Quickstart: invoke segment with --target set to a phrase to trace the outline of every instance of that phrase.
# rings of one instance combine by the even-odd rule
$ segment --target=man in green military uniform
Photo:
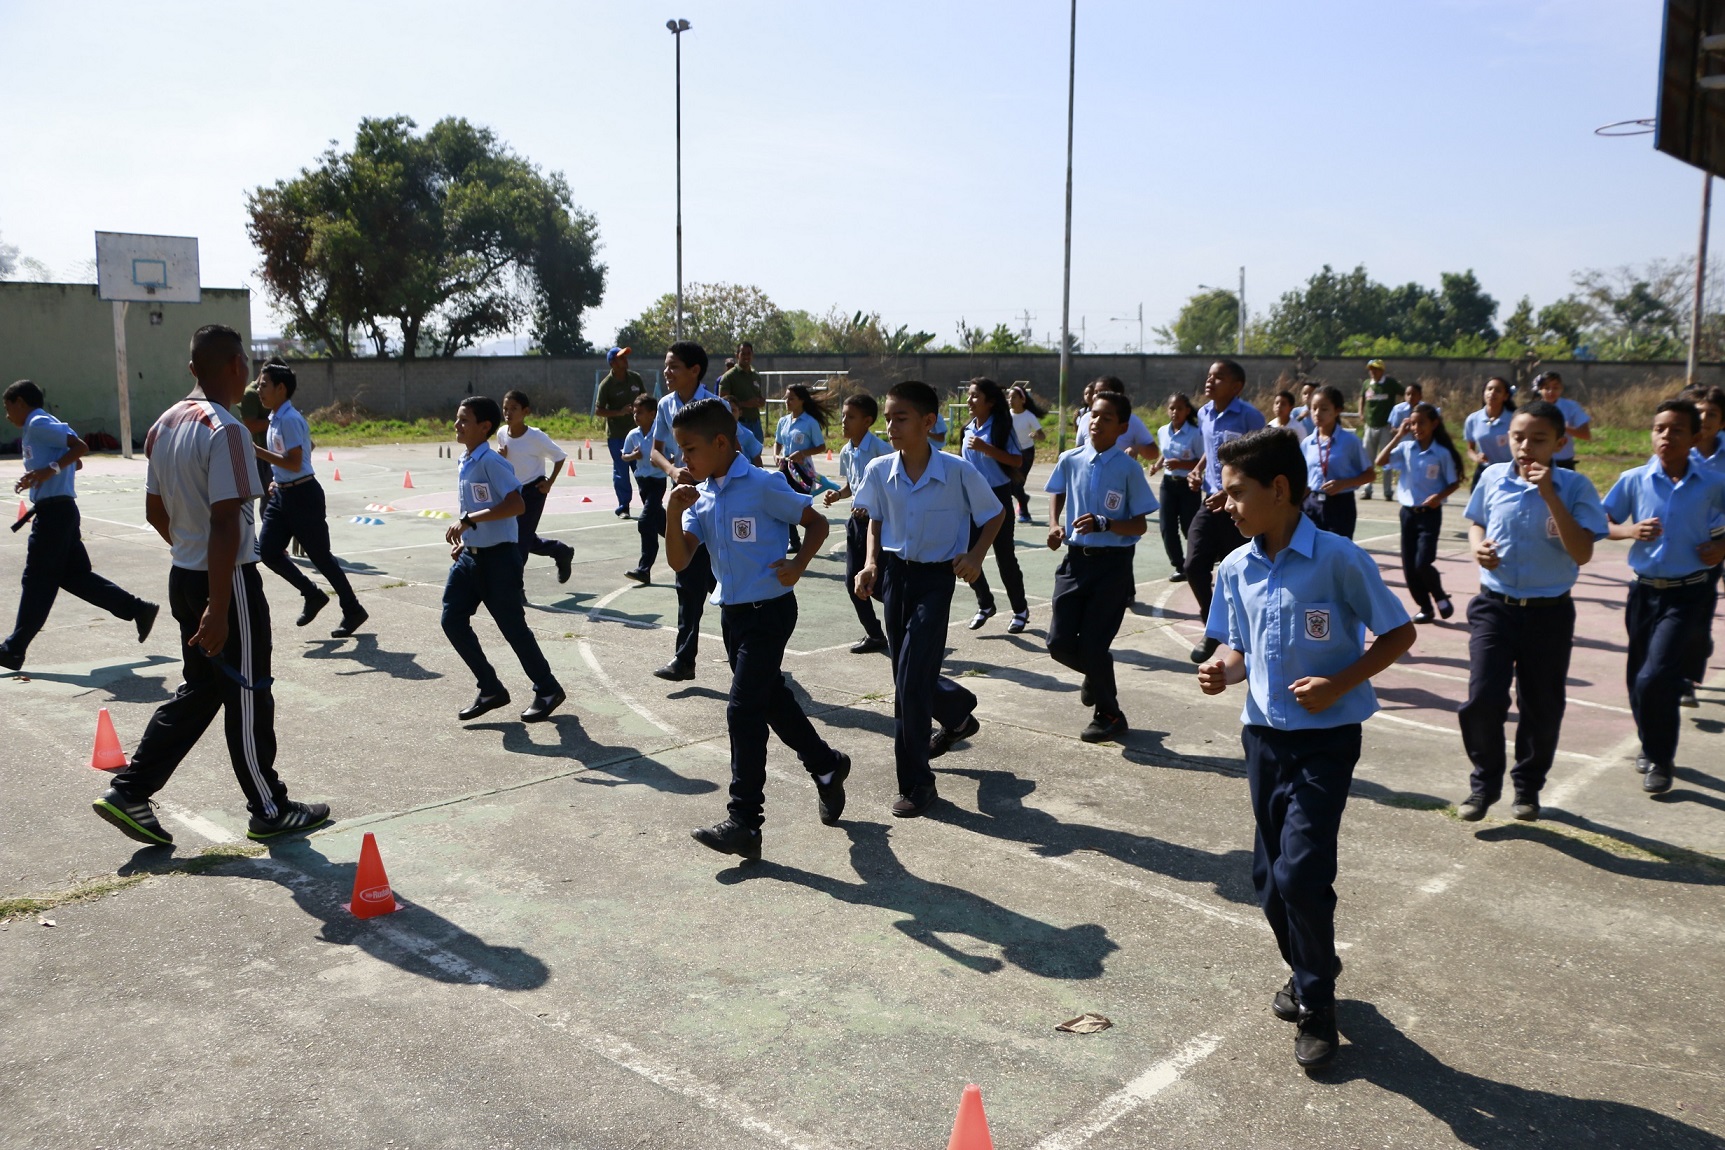
[[[1373,359],[1366,364],[1369,377],[1365,384],[1359,400],[1360,432],[1368,459],[1373,459],[1389,441],[1393,431],[1390,425],[1390,414],[1396,403],[1402,399],[1403,388],[1395,379],[1386,376],[1386,365],[1382,359]],[[1384,469],[1382,478],[1384,499],[1392,498],[1392,470]],[[1371,485],[1367,484],[1359,490],[1363,499],[1373,498]]]
[[[765,406],[762,376],[752,367],[753,347],[751,342],[742,342],[736,352],[736,366],[727,371],[719,380],[718,395],[734,397],[739,410],[738,417],[739,423],[749,428],[758,441],[764,442],[761,413]]]
[[[621,518],[629,518],[632,495],[632,465],[622,460],[625,438],[635,426],[632,408],[634,397],[649,390],[640,376],[627,367],[631,348],[614,346],[607,353],[608,373],[600,384],[596,398],[594,415],[607,419],[607,448],[613,464],[613,484],[618,502],[614,514]]]

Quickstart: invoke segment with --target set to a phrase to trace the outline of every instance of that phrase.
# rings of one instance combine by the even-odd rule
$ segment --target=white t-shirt
[[[1041,429],[1041,422],[1027,407],[1024,411],[1014,414],[1012,418],[1013,431],[1022,450],[1031,451],[1035,449],[1035,436]]]
[[[527,426],[520,437],[511,436],[506,424],[499,432],[496,441],[497,449],[513,467],[518,483],[535,482],[547,476],[547,465],[561,465],[567,457],[546,434],[538,428]]]
[[[1297,419],[1291,419],[1287,425],[1278,425],[1272,420],[1266,421],[1266,426],[1271,429],[1294,431],[1298,439],[1303,441],[1311,432]]]
[[[241,534],[236,563],[255,562],[254,500],[259,483],[251,435],[237,417],[196,391],[167,410],[148,431],[144,448],[147,459],[146,492],[160,497],[168,513],[173,567],[207,572],[212,506],[215,502],[240,499]]]

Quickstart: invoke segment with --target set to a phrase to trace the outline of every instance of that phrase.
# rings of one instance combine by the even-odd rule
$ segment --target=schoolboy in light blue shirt
[[[654,463],[652,433],[657,414],[657,404],[650,394],[642,393],[633,397],[631,411],[637,425],[626,434],[619,452],[619,460],[631,467],[642,505],[642,512],[637,528],[641,543],[637,566],[624,572],[625,577],[642,584],[650,584],[652,567],[658,555],[659,540],[665,529],[664,498],[667,480],[665,474]]]
[[[710,362],[704,347],[691,341],[678,341],[667,350],[663,369],[667,393],[658,403],[653,432],[653,461],[675,486],[693,482],[673,433],[673,419],[689,403],[717,397],[700,383]],[[653,672],[656,677],[673,682],[694,679],[700,636],[699,626],[714,579],[707,550],[698,547],[690,561],[676,572],[678,611],[673,659]]]
[[[458,465],[458,500],[460,519],[445,532],[453,560],[443,593],[441,623],[444,632],[477,681],[478,693],[473,703],[457,714],[465,722],[508,704],[511,696],[487,659],[473,629],[472,618],[483,603],[532,682],[535,698],[520,716],[523,722],[545,721],[566,698],[524,617],[522,570],[524,561],[517,544],[516,519],[525,509],[514,467],[488,445],[503,421],[501,406],[489,397],[475,396],[463,400],[456,413],[455,437],[466,450]]]
[[[1654,454],[1647,464],[1623,473],[1602,501],[1611,523],[1610,538],[1633,540],[1627,560],[1637,580],[1630,586],[1625,618],[1629,637],[1625,677],[1642,749],[1638,762],[1645,793],[1658,794],[1670,789],[1680,728],[1680,700],[1687,657],[1697,634],[1706,632],[1714,608],[1709,568],[1719,561],[1721,545],[1710,537],[1711,517],[1725,513],[1725,478],[1695,464],[1690,454],[1702,423],[1694,402],[1675,398],[1657,405],[1652,432]]]
[[[727,818],[715,826],[691,831],[693,839],[716,851],[754,859],[760,858],[769,727],[796,753],[816,785],[819,817],[826,826],[837,823],[845,803],[844,781],[851,767],[848,757],[830,747],[816,732],[785,681],[781,660],[798,621],[794,586],[829,534],[825,518],[813,510],[810,498],[793,491],[783,473],[754,467],[736,448],[737,420],[722,400],[695,400],[680,410],[673,425],[689,473],[700,485],[679,484],[669,496],[666,553],[673,570],[686,566],[697,548],[707,548],[717,580],[712,602],[720,607],[721,627],[732,676],[726,712],[732,771]],[[803,526],[804,539],[795,557],[785,557],[791,525]]]
[[[1469,797],[1457,807],[1463,821],[1478,821],[1500,796],[1506,771],[1505,726],[1513,683],[1517,701],[1516,762],[1510,773],[1514,791],[1513,817],[1527,822],[1539,818],[1539,796],[1556,754],[1566,700],[1566,685],[1574,633],[1575,607],[1570,594],[1581,565],[1591,560],[1595,541],[1608,533],[1606,515],[1591,481],[1578,473],[1556,468],[1551,459],[1564,436],[1565,418],[1555,406],[1536,400],[1512,415],[1508,436],[1517,460],[1487,467],[1466,506],[1472,550],[1479,565],[1481,589],[1468,606],[1470,668],[1468,697],[1457,716],[1472,768]]]
[[[1142,466],[1118,445],[1131,417],[1129,398],[1120,393],[1097,392],[1091,406],[1088,444],[1061,454],[1044,489],[1052,494],[1047,545],[1058,551],[1064,542],[1067,551],[1056,573],[1048,633],[1048,652],[1058,662],[1082,674],[1081,703],[1093,707],[1092,719],[1079,735],[1083,741],[1095,743],[1122,738],[1129,726],[1120,709],[1111,646],[1134,593],[1133,564],[1136,542],[1147,531],[1146,517],[1159,508]]]
[[[1189,525],[1184,573],[1197,602],[1199,618],[1207,618],[1211,607],[1214,569],[1223,558],[1246,542],[1224,509],[1217,452],[1222,445],[1266,426],[1265,416],[1241,397],[1246,384],[1244,368],[1234,360],[1222,359],[1210,364],[1203,388],[1208,401],[1199,410],[1195,419],[1204,442],[1204,462],[1189,481],[1204,499]],[[1203,662],[1216,648],[1209,638],[1191,652],[1193,662]]]
[[[1563,413],[1566,423],[1566,441],[1553,459],[1557,466],[1573,470],[1575,466],[1575,445],[1578,440],[1592,440],[1590,416],[1580,404],[1564,396],[1565,384],[1560,373],[1548,370],[1534,379],[1534,389],[1544,400],[1557,406]]]
[[[135,622],[140,643],[148,637],[160,606],[140,599],[95,573],[81,538],[81,516],[75,499],[75,475],[88,448],[69,426],[46,411],[42,390],[31,380],[18,380],[4,390],[4,406],[8,421],[22,430],[23,475],[15,482],[15,493],[27,493],[33,507],[27,516],[32,522],[23,567],[21,593],[13,632],[0,645],[0,668],[20,671],[29,645],[45,625],[59,591],[63,589],[121,619]]]
[[[1293,1055],[1300,1066],[1311,1070],[1328,1064],[1338,1044],[1334,980],[1339,972],[1334,926],[1338,831],[1361,746],[1363,721],[1378,709],[1369,680],[1411,648],[1416,631],[1399,602],[1383,583],[1374,559],[1351,541],[1318,529],[1302,512],[1307,471],[1293,433],[1270,429],[1229,443],[1219,452],[1228,511],[1253,542],[1223,560],[1206,632],[1224,646],[1199,669],[1199,685],[1206,694],[1221,694],[1230,684],[1247,683],[1242,739],[1256,827],[1253,878],[1261,905],[1293,975],[1271,1002],[1275,1015],[1298,1026]],[[1377,636],[1368,649],[1363,640],[1368,628]]]
[[[956,577],[972,582],[1009,511],[974,467],[958,456],[933,450],[929,440],[939,401],[933,389],[921,381],[905,381],[891,387],[886,402],[887,435],[896,453],[870,462],[855,501],[869,516],[868,556],[852,585],[855,596],[868,598],[879,580],[894,671],[895,759],[900,796],[890,809],[895,818],[918,817],[939,798],[929,761],[978,732],[975,695],[940,674]],[[981,529],[972,541],[972,525]]]
[[[842,498],[853,498],[853,506],[846,522],[846,586],[850,588],[867,559],[868,514],[854,500],[861,489],[868,464],[891,453],[892,449],[870,430],[879,416],[879,405],[872,395],[860,392],[846,396],[842,410],[842,428],[846,441],[839,451],[838,464],[844,487],[824,493],[824,506],[829,507]],[[864,629],[864,637],[849,648],[852,654],[862,654],[888,651],[889,645],[875,611],[872,599],[849,595],[850,600]]]

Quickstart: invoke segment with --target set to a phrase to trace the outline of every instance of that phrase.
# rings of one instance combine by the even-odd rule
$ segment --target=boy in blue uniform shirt
[[[939,798],[929,761],[978,732],[975,695],[940,674],[956,578],[972,581],[980,574],[982,561],[1009,511],[974,467],[958,456],[933,450],[930,441],[939,401],[933,389],[921,381],[904,381],[891,387],[885,404],[888,438],[896,453],[871,462],[855,500],[869,516],[868,558],[853,582],[853,594],[866,599],[880,585],[895,682],[895,759],[900,797],[890,807],[895,818],[919,817]],[[966,548],[974,524],[981,531]]]
[[[1232,684],[1247,683],[1242,736],[1256,827],[1253,876],[1258,897],[1293,976],[1271,1003],[1276,1016],[1299,1025],[1294,1054],[1301,1067],[1327,1065],[1336,1050],[1335,978],[1340,968],[1334,937],[1338,830],[1361,747],[1362,723],[1379,708],[1369,681],[1412,647],[1416,629],[1383,581],[1371,556],[1349,540],[1317,529],[1302,512],[1307,468],[1293,433],[1270,429],[1227,444],[1219,453],[1228,511],[1252,542],[1223,561],[1207,633],[1225,646],[1198,670],[1203,692],[1217,695]],[[1363,643],[1366,628],[1377,636],[1368,649]]]
[[[316,477],[310,458],[312,446],[308,423],[291,402],[298,383],[288,367],[270,364],[260,371],[257,395],[269,414],[265,447],[254,447],[257,457],[270,465],[272,478],[258,539],[259,559],[300,594],[304,604],[295,626],[307,626],[329,601],[329,596],[315,586],[286,554],[289,540],[297,540],[308,558],[335,591],[342,608],[342,620],[331,636],[344,639],[369,618],[331,550],[324,492]]]
[[[1564,396],[1565,385],[1560,373],[1553,371],[1547,371],[1534,379],[1534,388],[1545,401],[1558,407],[1565,417],[1566,427],[1566,441],[1554,457],[1555,464],[1563,469],[1575,470],[1575,441],[1592,439],[1590,416],[1580,404]]]
[[[890,454],[892,449],[870,430],[879,416],[879,405],[872,395],[860,392],[845,397],[842,410],[842,428],[846,441],[839,454],[839,470],[845,482],[843,488],[825,493],[824,506],[829,507],[842,498],[854,498],[861,489],[866,468],[874,460]],[[846,586],[850,587],[866,561],[868,528],[868,515],[855,502],[846,523]],[[865,633],[863,638],[851,646],[850,653],[863,654],[888,650],[889,646],[871,599],[853,596],[851,601]]]
[[[1680,727],[1679,703],[1686,661],[1696,635],[1707,629],[1713,605],[1708,567],[1720,559],[1709,529],[1711,517],[1725,513],[1725,477],[1697,465],[1690,454],[1702,421],[1694,403],[1675,398],[1659,404],[1652,424],[1653,457],[1643,466],[1624,472],[1603,500],[1612,538],[1633,540],[1628,562],[1637,579],[1629,591],[1625,620],[1629,638],[1626,668],[1627,687],[1642,748],[1637,764],[1646,793],[1657,794],[1670,789]]]
[[[1513,679],[1517,702],[1516,763],[1510,773],[1514,789],[1513,817],[1527,822],[1538,818],[1540,794],[1556,753],[1566,700],[1565,688],[1574,634],[1575,606],[1570,594],[1581,566],[1591,560],[1595,541],[1607,534],[1606,516],[1591,481],[1578,473],[1553,467],[1553,457],[1565,436],[1565,416],[1553,405],[1537,400],[1514,414],[1507,433],[1514,461],[1487,466],[1466,508],[1472,550],[1481,569],[1480,590],[1468,607],[1470,668],[1468,697],[1458,714],[1464,745],[1473,767],[1469,797],[1457,808],[1463,821],[1478,821],[1501,795],[1506,765],[1504,730]]]
[[[532,682],[535,698],[519,717],[525,722],[545,721],[566,698],[525,619],[522,592],[523,559],[517,544],[516,519],[525,509],[514,467],[488,445],[504,418],[500,406],[487,396],[463,399],[455,419],[456,439],[466,450],[458,466],[459,520],[445,532],[453,560],[443,594],[441,624],[446,635],[477,680],[478,692],[474,702],[457,714],[463,722],[509,704],[511,697],[486,657],[470,621],[483,603]]]
[[[1057,569],[1048,635],[1048,649],[1054,660],[1082,674],[1081,703],[1094,708],[1092,719],[1079,736],[1091,744],[1121,737],[1129,727],[1119,705],[1111,647],[1134,592],[1133,562],[1136,540],[1146,532],[1146,515],[1159,509],[1141,465],[1117,446],[1130,421],[1130,402],[1124,394],[1103,391],[1095,396],[1091,406],[1087,444],[1061,454],[1045,487],[1051,495],[1048,546],[1058,551],[1064,541],[1068,552]]]
[[[1217,452],[1220,446],[1266,426],[1264,415],[1240,397],[1247,383],[1243,367],[1233,360],[1217,360],[1209,366],[1203,389],[1208,401],[1198,412],[1197,421],[1205,452],[1203,460],[1192,472],[1188,482],[1203,500],[1188,529],[1185,575],[1197,602],[1199,619],[1207,619],[1211,606],[1214,568],[1221,560],[1246,542],[1225,510]],[[1190,653],[1193,662],[1201,663],[1215,651],[1215,643],[1208,638]]]
[[[683,454],[673,434],[673,419],[688,403],[717,397],[700,383],[709,364],[707,353],[700,345],[690,341],[678,341],[667,350],[663,371],[668,393],[659,400],[652,432],[652,460],[672,484],[687,485],[696,481],[684,464]],[[705,546],[697,547],[686,565],[676,570],[675,586],[679,604],[673,660],[652,672],[656,677],[672,681],[693,680],[700,639],[699,627],[707,596],[714,588],[714,575]]]
[[[44,626],[59,591],[63,589],[121,619],[135,622],[140,643],[148,637],[160,607],[131,594],[94,572],[80,534],[81,517],[75,500],[75,474],[89,448],[72,430],[45,410],[43,393],[33,381],[18,380],[4,390],[4,406],[8,421],[21,429],[24,473],[15,483],[15,493],[29,492],[32,523],[23,571],[21,595],[13,632],[0,646],[0,667],[20,671],[28,646]]]
[[[726,714],[731,750],[732,777],[727,818],[715,826],[690,832],[697,841],[718,852],[760,858],[768,728],[796,753],[816,784],[819,819],[828,826],[837,823],[845,804],[844,782],[851,768],[848,757],[830,747],[815,731],[784,679],[781,660],[798,618],[794,587],[828,535],[827,520],[812,508],[810,497],[794,492],[782,473],[756,468],[736,449],[736,418],[720,400],[689,402],[674,417],[673,429],[687,472],[701,485],[679,484],[669,496],[668,513],[674,518],[666,537],[667,560],[675,571],[686,567],[698,547],[706,546],[717,580],[712,602],[719,606],[727,658],[733,674]],[[806,533],[796,556],[785,557],[790,525],[800,524]]]
[[[641,393],[632,400],[632,412],[637,426],[628,432],[620,448],[620,459],[632,469],[642,504],[642,512],[638,524],[641,546],[638,565],[624,573],[625,577],[643,584],[650,583],[650,570],[658,555],[658,542],[665,532],[664,498],[667,478],[653,463],[651,435],[657,412],[656,402],[650,394]]]

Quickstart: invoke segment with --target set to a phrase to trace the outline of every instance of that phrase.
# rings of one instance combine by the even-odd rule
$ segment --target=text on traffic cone
[[[108,709],[100,708],[98,715],[97,728],[90,766],[94,769],[112,771],[123,769],[130,765],[122,749]]]
[[[364,836],[359,860],[356,869],[354,886],[350,902],[343,905],[353,916],[363,919],[393,913],[398,907],[389,884],[373,832],[367,832]]]
[[[412,489],[414,485],[411,478],[411,471],[404,471],[404,476],[403,489]]]
[[[973,1083],[965,1086],[947,1150],[993,1150],[993,1145],[984,1111],[979,1087]]]

